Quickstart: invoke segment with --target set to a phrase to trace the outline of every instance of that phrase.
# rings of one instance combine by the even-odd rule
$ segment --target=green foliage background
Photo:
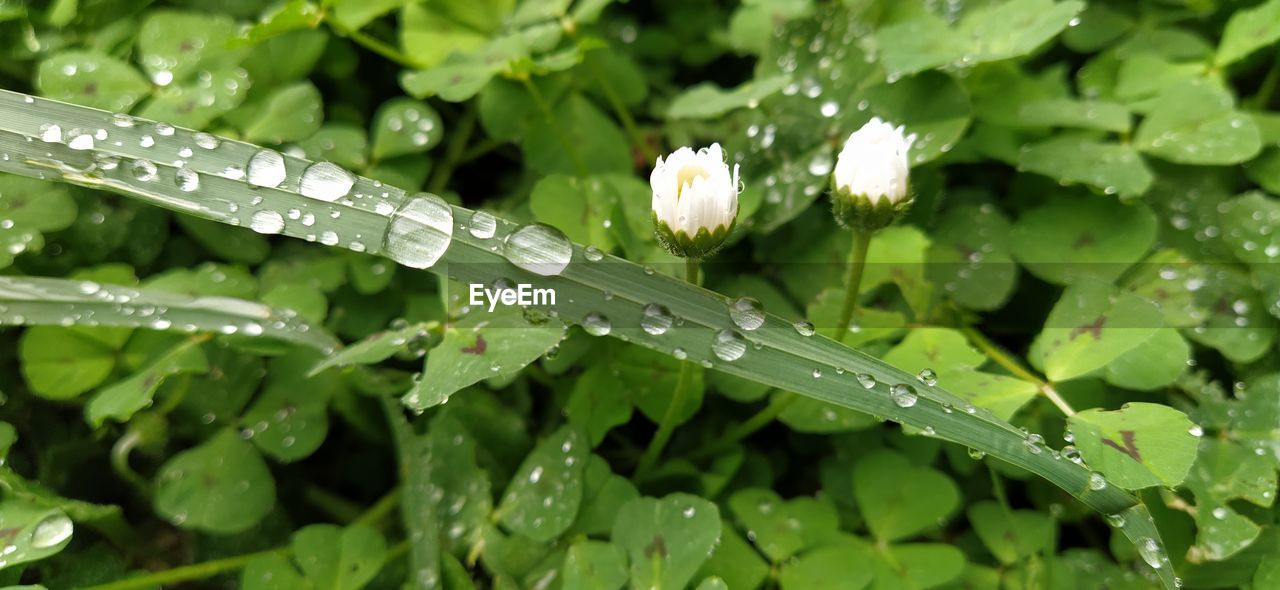
[[[876,115],[918,134],[911,156],[916,204],[903,222],[875,236],[851,345],[911,374],[928,368],[955,398],[932,397],[927,372],[917,413],[873,415],[789,391],[559,323],[528,327],[520,314],[462,314],[465,280],[451,281],[373,256],[383,245],[317,231],[304,243],[270,235],[317,222],[304,207],[236,228],[98,190],[116,169],[154,181],[156,165],[94,156],[92,169],[0,175],[0,391],[0,453],[0,584],[71,588],[237,587],[246,588],[1149,588],[1178,577],[1184,588],[1280,586],[1274,494],[1280,449],[1280,265],[1280,113],[1280,0],[1057,1],[569,0],[355,0],[301,1],[0,0],[0,88],[205,131],[181,157],[196,162],[230,138],[329,163],[412,193],[422,190],[507,220],[555,225],[572,240],[673,275],[682,271],[651,237],[646,177],[654,157],[678,146],[721,142],[745,175],[740,217],[730,248],[704,266],[706,287],[833,335],[849,238],[831,219],[824,195],[842,139]],[[1088,490],[1061,489],[1029,471],[944,441],[970,412],[1025,428],[1023,453],[1088,466]],[[50,119],[37,136],[16,140],[17,117],[0,122],[0,169],[23,173],[39,140],[78,152],[106,142],[33,101],[27,112]],[[1126,541],[1122,516],[1099,516],[1072,496],[1132,490],[1152,514],[1160,535]],[[660,422],[679,426],[656,467],[636,469]],[[230,184],[164,171],[180,192],[214,196]],[[141,147],[174,131],[148,124]]]

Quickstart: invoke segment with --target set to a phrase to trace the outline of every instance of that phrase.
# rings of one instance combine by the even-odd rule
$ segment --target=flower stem
[[[411,69],[422,69],[425,67],[391,45],[364,33],[358,30],[351,29],[343,25],[337,19],[325,19],[331,29],[341,37],[345,37],[368,50],[402,66]]]
[[[637,465],[633,479],[639,481],[644,479],[657,461],[676,428],[679,414],[685,403],[687,384],[693,367],[688,360],[681,362],[676,384],[670,401],[660,421],[656,432]],[[694,285],[698,284],[699,265],[697,259],[685,258],[685,280]]]
[[[203,562],[101,584],[84,588],[80,590],[130,590],[174,584],[207,578],[218,574],[242,569],[255,559],[272,555],[285,556],[290,552],[288,546],[273,549]]]
[[[846,284],[845,298],[839,322],[836,328],[835,339],[841,343],[848,332],[854,311],[857,305],[861,282],[864,272],[868,248],[872,233],[854,230],[852,248]]]
[[[1035,384],[1042,395],[1052,403],[1067,416],[1073,416],[1076,412],[1056,390],[1052,383],[1038,376],[1023,366],[1010,355],[973,327],[962,327],[961,332],[990,359],[1003,367],[1016,377]]]

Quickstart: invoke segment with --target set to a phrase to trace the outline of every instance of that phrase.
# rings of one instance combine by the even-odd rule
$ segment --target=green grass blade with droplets
[[[327,166],[305,175],[323,183],[299,182],[311,163],[268,150],[256,170],[245,170],[262,147],[112,115],[101,111],[0,91],[0,170],[116,191],[157,205],[222,222],[387,256],[409,266],[425,267],[463,283],[490,283],[499,279],[556,289],[555,311],[563,320],[580,322],[590,314],[610,319],[610,335],[671,354],[678,349],[692,361],[778,388],[921,428],[931,427],[936,436],[975,449],[1038,474],[1104,514],[1128,513],[1123,531],[1134,543],[1161,543],[1135,496],[1113,485],[1091,491],[1088,470],[1029,440],[1021,430],[947,392],[942,386],[924,386],[909,373],[823,337],[801,335],[788,320],[767,314],[758,329],[742,331],[730,318],[725,297],[611,256],[587,258],[583,248],[542,229],[496,219],[494,232],[469,232],[474,212],[363,178],[334,176]],[[640,328],[645,305],[660,305],[684,322],[656,336]],[[905,409],[894,402],[888,391],[894,384],[909,384],[918,391],[918,402]],[[740,358],[727,362],[713,351],[713,345],[740,349]],[[1170,566],[1156,569],[1167,589],[1175,586]],[[857,381],[857,374],[871,374],[877,383],[869,390]],[[336,196],[326,189],[350,180],[350,191]],[[507,237],[523,229],[509,244]]]
[[[337,340],[320,327],[311,325],[290,310],[281,310],[256,302],[224,297],[196,297],[151,289],[106,285],[88,281],[32,277],[0,277],[0,326],[25,325],[73,325],[126,327],[189,332],[203,331],[278,339],[330,352],[338,345]]]

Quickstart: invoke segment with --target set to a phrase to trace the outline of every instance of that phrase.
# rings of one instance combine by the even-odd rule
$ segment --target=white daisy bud
[[[702,258],[717,251],[734,226],[738,210],[738,165],[730,171],[719,143],[695,152],[690,147],[683,147],[670,154],[665,161],[659,156],[650,179],[652,194],[652,216],[657,237],[664,247],[677,257]]]
[[[905,135],[903,126],[896,127],[878,118],[874,118],[849,137],[839,155],[833,172],[833,213],[841,224],[861,231],[875,231],[888,225],[910,205],[908,152],[916,138],[915,134]]]

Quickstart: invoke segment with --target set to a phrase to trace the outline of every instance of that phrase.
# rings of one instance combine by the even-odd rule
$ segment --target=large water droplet
[[[175,172],[175,182],[179,189],[185,192],[191,192],[196,190],[199,186],[199,174],[193,170],[185,168],[178,168]]]
[[[48,143],[58,143],[62,141],[62,130],[59,125],[50,123],[45,123],[40,126],[39,131],[41,140]]]
[[[313,164],[304,170],[299,181],[299,191],[303,196],[327,202],[333,202],[349,193],[356,180],[355,176],[343,168],[335,164],[321,161]]]
[[[583,319],[581,324],[584,330],[589,334],[595,336],[604,336],[609,334],[611,330],[611,322],[606,316],[598,312],[589,312]]]
[[[496,218],[492,215],[483,211],[477,211],[471,216],[469,231],[472,236],[481,239],[487,239],[491,238],[495,235],[497,226]]]
[[[280,153],[269,149],[261,149],[252,156],[247,164],[247,181],[252,185],[271,188],[278,187],[284,180],[286,176],[286,170],[283,157]]]
[[[930,386],[936,385],[937,381],[937,377],[936,372],[929,368],[924,368],[917,375],[918,380],[925,385]]]
[[[856,375],[857,381],[866,389],[871,389],[875,387],[877,383],[876,379],[872,375],[865,373],[860,373]]]
[[[803,336],[812,336],[816,331],[814,325],[807,321],[800,320],[793,323],[793,326],[797,333]]]
[[[918,402],[918,397],[914,389],[910,385],[904,384],[895,384],[890,389],[890,394],[891,398],[896,405],[902,408],[908,408],[913,406]]]
[[[730,316],[735,325],[744,330],[751,331],[759,328],[764,323],[765,319],[763,308],[758,300],[748,297],[741,297],[730,302],[729,307]]]
[[[129,169],[132,176],[138,181],[147,182],[154,180],[157,176],[158,170],[156,165],[152,162],[139,159],[130,163]]]
[[[1164,556],[1157,542],[1153,539],[1149,537],[1144,537],[1137,542],[1138,553],[1147,564],[1154,569],[1159,569],[1163,566]]]
[[[250,228],[259,233],[268,234],[278,234],[283,230],[285,221],[282,215],[276,211],[264,209],[257,211],[251,216]]]
[[[439,197],[426,193],[420,193],[406,201],[393,215],[383,242],[383,248],[389,257],[404,265],[416,268],[429,268],[437,262],[451,243],[453,227],[452,208]]]
[[[1104,476],[1097,472],[1090,472],[1088,479],[1088,485],[1091,491],[1099,491],[1104,490],[1107,486],[1107,482]]]
[[[508,235],[504,243],[504,255],[515,266],[542,276],[557,276],[568,266],[572,256],[572,245],[568,238],[558,229],[543,224],[535,223],[523,227]]]
[[[32,548],[45,549],[56,546],[66,541],[71,537],[74,527],[70,518],[60,513],[45,518],[34,527],[31,539]]]
[[[713,353],[722,360],[727,361],[734,361],[742,357],[746,350],[747,346],[747,341],[741,334],[733,330],[727,329],[723,329],[714,336],[712,347]]]
[[[669,310],[664,306],[657,304],[649,304],[644,307],[641,321],[641,325],[645,332],[652,335],[659,335],[663,334],[672,326],[674,319]]]

